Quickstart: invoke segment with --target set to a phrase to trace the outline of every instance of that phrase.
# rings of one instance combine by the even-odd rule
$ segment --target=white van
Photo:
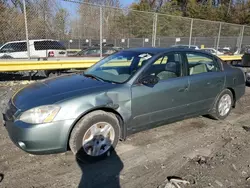
[[[64,46],[58,41],[50,39],[41,39],[37,40],[29,40],[30,53],[30,57],[33,59],[42,58],[42,59],[46,59],[50,57],[65,57],[67,56],[67,52],[65,46]],[[13,41],[7,43],[0,47],[0,58],[9,59],[13,58],[22,59],[27,59],[28,57],[27,46],[27,42],[25,41]]]

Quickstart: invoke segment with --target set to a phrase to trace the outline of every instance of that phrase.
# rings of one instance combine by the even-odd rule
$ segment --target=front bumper
[[[68,138],[70,131],[71,127],[73,126],[74,120],[67,120],[54,122],[50,123],[34,125],[29,124],[19,121],[10,121],[6,120],[4,124],[8,132],[10,138],[15,145],[24,151],[28,153],[35,154],[50,154],[63,152],[67,151],[68,142]]]

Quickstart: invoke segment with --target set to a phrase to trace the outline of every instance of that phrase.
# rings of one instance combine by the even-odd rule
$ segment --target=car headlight
[[[54,118],[55,118],[58,113],[60,109],[60,107],[55,105],[45,105],[47,106],[42,106],[33,108],[22,113],[20,117],[18,119],[21,121],[32,124],[36,124],[47,123],[52,122]]]

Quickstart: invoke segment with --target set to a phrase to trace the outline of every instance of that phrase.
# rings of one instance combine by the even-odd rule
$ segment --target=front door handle
[[[188,90],[188,86],[186,86],[183,88],[178,89],[178,92],[187,92]]]

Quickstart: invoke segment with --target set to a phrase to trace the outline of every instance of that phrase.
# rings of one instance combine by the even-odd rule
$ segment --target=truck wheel
[[[71,150],[79,160],[86,162],[92,162],[97,161],[103,159],[109,155],[111,151],[115,148],[118,142],[119,138],[120,129],[119,122],[115,115],[101,110],[99,110],[90,113],[81,118],[75,126],[72,132],[70,137],[69,144]]]
[[[13,57],[8,55],[4,55],[0,57],[0,59],[13,59]]]
[[[209,116],[213,118],[214,119],[218,120],[222,120],[226,118],[230,113],[232,108],[233,102],[233,97],[232,93],[229,89],[225,89],[217,98],[214,103],[214,105]]]

